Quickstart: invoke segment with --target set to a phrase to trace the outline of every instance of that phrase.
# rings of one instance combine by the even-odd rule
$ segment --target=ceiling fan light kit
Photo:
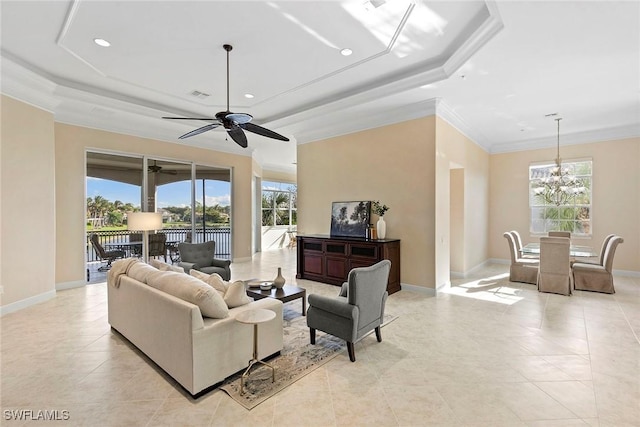
[[[227,107],[226,111],[216,113],[215,118],[172,117],[163,117],[163,119],[178,120],[197,120],[213,122],[180,136],[179,139],[183,139],[191,137],[216,128],[220,126],[224,127],[230,137],[239,145],[244,148],[248,147],[247,139],[244,131],[251,132],[269,138],[285,141],[289,141],[289,139],[275,132],[250,122],[254,119],[250,114],[244,113],[235,113],[230,111],[229,102],[230,93],[229,88],[229,52],[234,48],[230,45],[226,44],[222,46],[227,53]]]

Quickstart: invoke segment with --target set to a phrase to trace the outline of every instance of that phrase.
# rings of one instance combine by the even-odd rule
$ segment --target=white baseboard
[[[616,270],[617,269],[615,269],[614,268],[613,273],[615,275],[626,277],[640,277],[640,271]]]
[[[420,286],[412,285],[401,283],[401,290],[404,290],[417,293],[424,294],[425,294],[429,296],[435,296],[436,294],[436,290],[432,288],[428,288]]]
[[[66,282],[58,283],[56,285],[56,291],[82,287],[87,285],[87,282],[83,280],[79,280],[79,281]]]
[[[509,265],[511,264],[511,260],[509,259],[504,259],[490,258],[485,263],[491,263],[500,264]]]
[[[450,271],[450,277],[453,278],[459,279],[463,279],[468,277],[477,271],[485,267],[493,261],[489,259],[473,267],[465,272],[460,272]],[[504,262],[496,262],[501,264]]]
[[[240,263],[252,261],[254,259],[251,257],[243,257],[241,258],[233,258],[232,263]]]
[[[56,290],[52,290],[44,293],[5,305],[0,307],[0,317],[13,312],[29,307],[36,304],[50,300],[56,296]]]

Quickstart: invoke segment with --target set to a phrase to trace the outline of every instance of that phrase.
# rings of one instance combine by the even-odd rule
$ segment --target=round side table
[[[253,356],[241,378],[241,388],[240,395],[244,394],[244,386],[245,378],[248,377],[251,369],[256,364],[261,364],[269,367],[272,371],[272,382],[275,382],[275,368],[269,364],[258,359],[258,325],[269,321],[275,318],[276,314],[272,311],[267,309],[255,309],[243,311],[234,318],[239,322],[253,325]]]

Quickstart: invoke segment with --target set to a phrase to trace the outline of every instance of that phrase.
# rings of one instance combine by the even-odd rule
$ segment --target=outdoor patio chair
[[[100,243],[99,240],[99,236],[96,234],[91,234],[90,241],[97,255],[102,261],[106,261],[106,265],[104,265],[98,268],[98,271],[102,272],[107,271],[111,268],[111,265],[114,260],[125,257],[125,252],[121,250],[114,250],[106,251]]]
[[[166,234],[162,233],[157,233],[155,234],[150,234],[148,237],[149,253],[149,257],[155,257],[160,256],[164,257],[164,261],[167,262],[166,238]]]

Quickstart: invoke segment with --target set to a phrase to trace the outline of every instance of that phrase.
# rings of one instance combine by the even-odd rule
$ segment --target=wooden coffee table
[[[265,281],[252,279],[245,282],[247,285],[247,295],[257,300],[269,297],[282,301],[284,303],[298,299],[302,299],[302,315],[306,317],[306,289],[291,285],[284,285],[284,287],[280,289],[273,287],[269,290],[263,290],[259,288],[248,287],[249,283],[264,283]]]

